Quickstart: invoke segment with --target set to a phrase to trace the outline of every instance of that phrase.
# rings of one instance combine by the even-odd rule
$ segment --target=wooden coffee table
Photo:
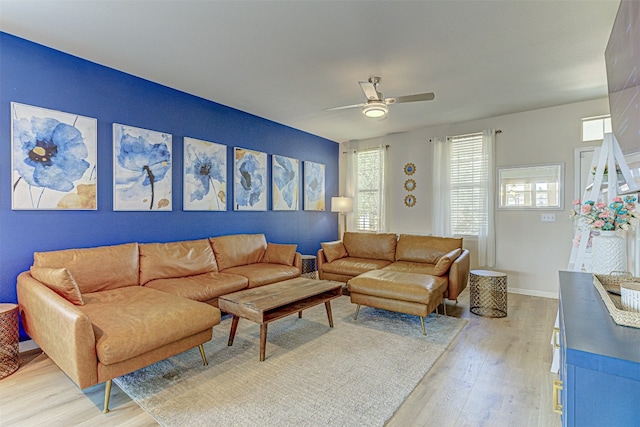
[[[324,302],[330,327],[333,327],[333,322],[330,301],[342,295],[342,283],[326,280],[318,280],[299,277],[277,283],[236,292],[219,297],[218,301],[220,310],[233,315],[228,345],[232,346],[240,317],[260,324],[260,361],[264,361],[268,323],[297,312],[301,316],[302,311]]]

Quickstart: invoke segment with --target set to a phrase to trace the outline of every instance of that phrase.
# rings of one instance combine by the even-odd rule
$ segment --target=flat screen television
[[[611,119],[614,136],[618,142],[633,176],[633,182],[624,183],[619,190],[619,194],[640,193],[640,0],[622,0],[619,7],[613,27],[605,52],[605,57]]]

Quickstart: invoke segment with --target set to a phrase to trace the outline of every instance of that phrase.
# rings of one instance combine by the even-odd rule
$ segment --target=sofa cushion
[[[265,285],[301,276],[300,275],[300,271],[298,267],[281,265],[282,264],[256,263],[257,264],[252,264],[234,267],[224,270],[224,273],[228,273],[240,275],[246,277],[248,280],[248,287],[251,288]]]
[[[461,254],[462,250],[461,248],[457,248],[444,255],[439,259],[434,268],[434,274],[440,276],[448,272],[451,265],[458,257]]]
[[[296,252],[297,248],[297,244],[280,244],[268,243],[266,249],[265,254],[262,260],[263,263],[280,264],[289,266],[293,266]]]
[[[70,302],[75,305],[84,305],[81,293],[75,280],[69,271],[65,268],[57,268],[35,267],[32,266],[30,270],[31,276],[44,284],[58,294]]]
[[[462,238],[450,238],[430,236],[424,236],[401,234],[399,238],[395,255],[395,261],[423,262],[432,264],[436,264],[442,256],[457,248],[462,248]]]
[[[430,275],[434,275],[435,269],[435,265],[426,263],[405,261],[397,261],[383,268],[383,270],[402,272],[422,274]]]
[[[232,267],[239,266],[261,262],[267,247],[267,243],[264,234],[238,234],[236,235],[230,235],[215,237],[209,239],[214,252],[219,271],[221,271]]]
[[[207,238],[199,240],[183,241],[164,243],[139,244],[140,262],[140,284],[143,285],[152,280],[158,279],[183,277],[218,271],[213,251]]]
[[[137,286],[139,277],[139,254],[137,242],[119,245],[97,247],[82,249],[74,249],[46,252],[34,252],[34,267],[67,268],[75,280],[82,294],[131,286]]]
[[[79,307],[89,318],[93,326],[96,341],[95,346],[99,362],[105,365],[109,365],[127,360],[207,329],[220,322],[220,310],[212,306],[184,298],[179,298],[167,293],[141,286],[134,286],[82,295],[85,301],[85,306]]]
[[[439,277],[414,273],[392,271],[386,270],[376,270],[365,273],[353,278],[348,281],[348,288],[351,293],[356,293],[388,299],[421,303],[428,304],[432,296],[443,295],[448,283],[446,278]]]
[[[329,263],[334,261],[334,260],[347,257],[348,255],[347,251],[342,241],[334,241],[332,242],[322,242],[321,244],[325,257]]]
[[[239,275],[214,272],[210,272],[197,275],[177,278],[172,278],[156,279],[148,282],[143,286],[165,292],[173,295],[198,301],[205,302],[215,299],[222,295],[244,289],[248,286],[248,278]]]
[[[343,240],[346,249],[350,257],[385,260],[392,262],[395,261],[395,254],[396,250],[397,236],[392,233],[371,233],[345,232]]]
[[[345,257],[334,261],[330,263],[324,263],[322,266],[322,272],[351,276],[355,276],[368,271],[382,268],[390,264],[390,262],[385,260],[361,258],[349,257]]]

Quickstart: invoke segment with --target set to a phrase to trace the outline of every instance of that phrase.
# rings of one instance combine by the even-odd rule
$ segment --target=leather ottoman
[[[347,286],[350,293],[351,302],[358,305],[355,317],[357,319],[359,308],[363,305],[418,316],[420,317],[423,334],[427,335],[424,326],[424,319],[442,303],[444,294],[448,285],[447,278],[415,273],[384,270],[372,270],[350,279]]]

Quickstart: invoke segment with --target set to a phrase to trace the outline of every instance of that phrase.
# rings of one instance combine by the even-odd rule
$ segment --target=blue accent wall
[[[16,276],[29,268],[33,260],[33,252],[134,242],[172,241],[238,233],[264,233],[268,241],[278,243],[297,243],[299,252],[312,255],[319,249],[321,241],[335,240],[338,233],[337,215],[328,211],[330,197],[338,195],[338,166],[339,144],[232,108],[212,102],[0,32],[0,213],[0,302],[16,302]],[[98,209],[93,211],[11,211],[12,172],[11,167],[12,150],[10,109],[11,101],[96,118],[98,129]],[[169,133],[173,136],[173,153],[172,212],[113,212],[113,156],[112,123],[117,123]],[[228,172],[227,212],[204,212],[182,211],[182,180],[183,140],[187,136],[227,145]],[[271,211],[271,153],[299,159],[301,178],[303,160],[326,164],[326,211]],[[269,210],[260,212],[232,211],[233,146],[268,152]],[[185,65],[184,72],[189,74],[189,65]],[[301,184],[300,202],[303,197]]]

